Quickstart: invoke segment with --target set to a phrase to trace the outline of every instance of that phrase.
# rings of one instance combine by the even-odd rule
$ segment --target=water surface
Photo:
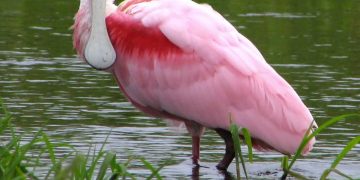
[[[202,179],[224,178],[229,175],[220,173],[213,168],[223,155],[223,142],[214,132],[207,130],[203,138],[201,149],[201,162],[202,166],[199,170],[193,169],[189,160],[191,153],[191,139],[184,131],[171,129],[162,120],[146,116],[134,108],[119,91],[115,82],[109,74],[92,69],[77,58],[72,47],[70,27],[79,2],[67,0],[60,1],[22,0],[15,1],[3,0],[0,4],[0,95],[9,109],[14,115],[14,122],[18,132],[33,132],[42,128],[56,141],[72,143],[77,149],[86,152],[91,144],[100,146],[111,129],[112,131],[105,149],[115,151],[121,160],[126,159],[130,153],[144,157],[154,164],[168,163],[161,173],[166,179],[189,178],[197,174]],[[294,87],[309,108],[319,125],[334,116],[349,113],[359,112],[360,104],[360,23],[360,2],[355,0],[340,1],[332,0],[318,0],[292,1],[288,0],[272,1],[204,0],[226,17],[240,32],[253,41],[271,65]],[[323,169],[327,168],[345,144],[360,133],[360,121],[342,121],[318,136],[318,142],[311,154],[296,165],[295,170],[315,179]],[[281,176],[279,159],[281,155],[274,153],[255,152],[255,163],[249,166],[251,177],[272,178]],[[348,155],[339,168],[356,178],[360,178],[360,146],[358,145]],[[132,172],[140,176],[150,173],[143,169],[140,162],[136,162]],[[236,172],[232,165],[229,170],[230,174]]]

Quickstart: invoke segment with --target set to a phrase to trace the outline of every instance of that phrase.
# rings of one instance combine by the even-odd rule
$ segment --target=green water
[[[168,128],[163,121],[146,116],[130,105],[119,91],[115,82],[109,74],[94,70],[76,58],[72,45],[70,27],[79,2],[74,0],[53,1],[35,0],[1,0],[0,5],[0,95],[9,109],[14,115],[14,122],[18,132],[33,131],[43,128],[56,141],[69,142],[78,149],[86,152],[90,144],[101,144],[111,128],[112,130],[106,149],[117,152],[120,159],[126,159],[128,152],[143,156],[155,165],[171,159],[161,174],[168,178],[189,178],[194,173],[189,161],[191,154],[191,138],[181,131]],[[200,1],[210,4],[223,15],[258,47],[268,61],[296,90],[309,108],[319,124],[334,116],[347,113],[360,112],[360,0],[311,0],[297,1],[285,0],[273,1],[225,0]],[[360,135],[360,121],[353,120],[339,123],[319,136],[317,145],[310,155],[299,163],[296,169],[306,175],[315,179],[324,168],[329,167],[331,162],[348,140]],[[201,179],[218,179],[226,176],[214,170],[215,163],[221,159],[223,152],[223,141],[209,129],[203,138],[201,149],[201,163],[208,168],[200,168],[198,173]],[[279,159],[281,155],[274,153],[255,152],[255,164],[249,166],[252,177],[279,177]],[[356,146],[347,156],[340,168],[354,177],[360,178],[360,146]],[[137,166],[132,171],[140,176],[149,172]],[[229,172],[234,173],[234,167],[230,166]]]

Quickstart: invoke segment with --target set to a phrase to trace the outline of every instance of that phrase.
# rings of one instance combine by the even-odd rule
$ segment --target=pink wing
[[[131,5],[124,3],[127,8],[121,8],[116,12],[107,17],[108,30],[114,46],[117,51],[117,61],[112,69],[123,91],[134,103],[146,108],[168,113],[182,118],[195,121],[206,127],[229,129],[229,114],[233,116],[233,121],[240,126],[248,128],[253,137],[260,139],[284,154],[294,153],[296,149],[313,119],[309,111],[291,86],[269,66],[255,46],[247,39],[237,32],[235,28],[216,12],[206,5],[199,5],[189,0],[164,0],[145,2]],[[303,153],[310,150],[315,141],[314,139]]]

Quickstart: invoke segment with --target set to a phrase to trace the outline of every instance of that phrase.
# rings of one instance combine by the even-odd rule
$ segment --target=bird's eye
[[[313,125],[312,128],[313,132],[314,131],[318,128],[316,125]]]

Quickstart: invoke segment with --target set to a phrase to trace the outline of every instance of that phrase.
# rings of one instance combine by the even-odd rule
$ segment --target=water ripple
[[[269,12],[266,12],[262,13],[252,13],[238,14],[239,17],[266,17],[283,18],[288,18],[292,19],[303,18],[313,18],[317,17],[315,15],[305,14],[301,14],[287,13]]]

